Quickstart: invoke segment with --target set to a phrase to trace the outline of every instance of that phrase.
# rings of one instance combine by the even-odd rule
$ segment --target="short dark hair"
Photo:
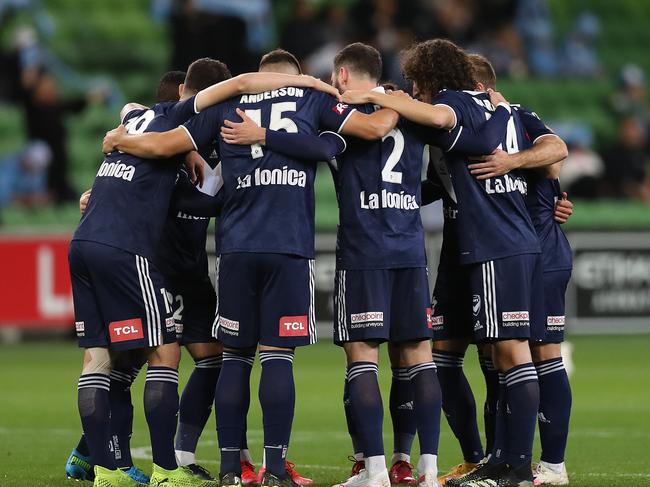
[[[216,83],[223,81],[232,77],[232,76],[226,64],[220,61],[206,57],[196,60],[189,66],[185,80],[185,86],[189,91],[198,92]]]
[[[290,52],[280,48],[277,48],[263,55],[259,63],[259,69],[261,70],[263,66],[273,64],[288,64],[294,66],[297,70],[299,74],[302,74],[302,71],[300,63],[296,57]]]
[[[173,102],[179,100],[179,92],[178,87],[185,81],[186,73],[182,71],[170,71],[165,73],[160,80],[156,93],[156,101],[160,103],[163,102]]]
[[[487,88],[496,89],[496,74],[493,67],[487,58],[479,54],[469,54],[468,56],[472,65],[473,72],[475,80],[483,84]]]
[[[416,44],[402,52],[402,69],[406,78],[416,83],[419,90],[427,93],[433,97],[442,89],[459,90],[473,90],[476,84],[471,63],[466,52],[451,41],[440,39],[434,39]]]
[[[359,42],[355,42],[344,47],[336,56],[334,60],[334,68],[337,70],[343,66],[356,73],[366,75],[374,81],[378,81],[381,77],[382,73],[382,59],[378,50],[372,46]]]

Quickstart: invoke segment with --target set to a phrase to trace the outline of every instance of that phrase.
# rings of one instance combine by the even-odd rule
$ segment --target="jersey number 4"
[[[271,109],[270,120],[268,130],[283,130],[290,133],[298,133],[298,128],[294,121],[288,118],[281,116],[286,112],[296,112],[296,102],[279,102],[271,105]],[[246,115],[252,119],[258,126],[262,125],[262,109],[250,109],[245,111]],[[253,144],[251,147],[251,157],[254,159],[260,158],[264,155],[260,144]]]

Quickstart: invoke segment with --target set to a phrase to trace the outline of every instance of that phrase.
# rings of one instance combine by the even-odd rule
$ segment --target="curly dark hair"
[[[434,97],[441,89],[460,90],[473,90],[477,84],[474,78],[472,65],[467,53],[453,42],[443,39],[434,39],[416,44],[402,52],[402,69],[405,77],[415,83],[420,91]]]

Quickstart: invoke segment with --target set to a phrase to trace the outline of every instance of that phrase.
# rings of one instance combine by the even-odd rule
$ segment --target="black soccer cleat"
[[[466,480],[461,483],[459,487],[524,487],[533,486],[533,479],[530,465],[514,468],[511,466],[503,463],[488,470],[484,469],[481,478],[477,478],[473,480]]]
[[[289,477],[282,479],[268,472],[265,472],[260,487],[300,487]]]
[[[234,473],[228,473],[221,476],[219,483],[219,487],[242,487],[242,483],[240,474]]]

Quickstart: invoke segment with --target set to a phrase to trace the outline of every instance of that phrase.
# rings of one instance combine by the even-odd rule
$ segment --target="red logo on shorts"
[[[433,327],[433,323],[432,308],[427,308],[426,311],[427,321],[427,325],[429,329],[432,329]]]
[[[285,316],[280,318],[279,325],[279,333],[280,337],[295,337],[308,336],[309,333],[308,328],[308,316]]]
[[[109,327],[110,341],[113,343],[145,338],[144,337],[142,322],[140,318],[136,318],[114,322],[110,322]]]

